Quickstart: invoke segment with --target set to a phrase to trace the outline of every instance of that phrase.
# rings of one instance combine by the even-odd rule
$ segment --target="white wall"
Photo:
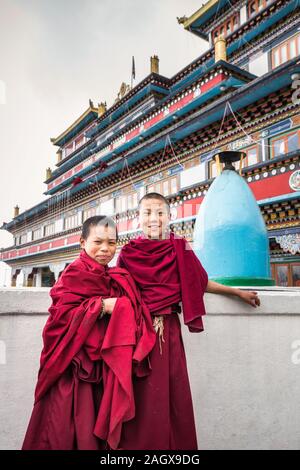
[[[208,315],[204,319],[205,331],[199,334],[190,334],[184,325],[183,332],[195,410],[200,449],[300,449],[300,443],[300,290],[295,288],[280,289],[273,288],[259,292],[262,306],[256,309],[243,303],[237,299],[209,294],[204,295]],[[0,349],[6,347],[6,360],[4,364],[0,362],[0,449],[16,449],[20,448],[32,409],[33,395],[42,343],[41,332],[47,317],[47,310],[50,304],[47,288],[20,289],[8,288],[0,290]]]
[[[10,266],[9,266],[5,263],[1,261],[0,262],[0,287],[10,287],[11,285],[11,272],[12,270]]]
[[[201,182],[205,180],[205,162],[187,169],[180,172],[180,188],[182,188],[190,186]]]
[[[248,18],[247,17],[247,5],[243,5],[240,10],[240,23],[241,25],[245,23],[246,22]]]
[[[255,75],[260,76],[264,75],[265,74],[269,71],[268,68],[268,53],[264,52],[252,58],[250,56],[249,63],[249,72]]]

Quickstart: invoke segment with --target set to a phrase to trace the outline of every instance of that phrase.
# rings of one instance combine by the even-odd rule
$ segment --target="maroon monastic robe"
[[[169,240],[149,240],[142,236],[129,242],[121,251],[117,264],[130,272],[141,292],[143,300],[148,307],[153,317],[163,315],[164,321],[164,338],[161,355],[158,334],[156,344],[149,356],[152,369],[151,374],[142,378],[134,377],[134,393],[136,400],[136,415],[135,419],[125,423],[122,430],[120,447],[126,449],[134,440],[135,444],[134,449],[193,450],[198,449],[192,400],[180,322],[175,305],[182,301],[183,313],[183,320],[191,332],[203,332],[202,316],[206,313],[203,298],[209,277],[186,240],[171,233]]]
[[[87,450],[118,449],[122,428],[128,419],[134,421],[135,413],[135,400],[132,381],[133,377],[143,377],[150,373],[149,353],[153,349],[156,338],[149,310],[142,302],[131,276],[123,268],[110,268],[100,265],[83,250],[78,258],[66,268],[50,292],[52,304],[49,310],[50,314],[43,331],[43,339],[44,345],[41,356],[33,410],[23,444],[22,450],[63,450],[82,449]],[[112,314],[99,319],[102,298],[119,297]],[[134,446],[134,442],[130,442],[129,449]]]

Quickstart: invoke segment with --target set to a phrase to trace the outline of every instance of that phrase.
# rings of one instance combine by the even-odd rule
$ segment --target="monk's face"
[[[81,248],[84,248],[87,254],[92,258],[96,260],[99,264],[103,265],[107,265],[113,258],[115,254],[117,245],[116,236],[116,230],[111,227],[105,227],[102,225],[95,226],[91,226],[89,232],[87,239],[80,238],[80,242]]]
[[[146,237],[152,239],[164,239],[166,235],[170,218],[169,207],[165,203],[159,199],[146,199],[141,202],[139,213],[139,221],[140,227],[143,231]]]

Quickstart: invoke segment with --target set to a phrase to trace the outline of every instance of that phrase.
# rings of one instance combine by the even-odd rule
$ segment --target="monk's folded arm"
[[[226,295],[234,295],[239,297],[241,292],[239,288],[235,288],[218,283],[214,281],[208,280],[207,289],[206,287],[206,292],[217,294]]]

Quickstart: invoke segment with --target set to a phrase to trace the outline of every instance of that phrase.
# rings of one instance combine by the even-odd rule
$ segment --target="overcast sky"
[[[187,32],[177,22],[176,17],[193,14],[206,0],[123,0],[0,0],[0,152],[1,164],[0,223],[11,221],[14,207],[18,203],[21,213],[44,199],[46,167],[55,168],[57,148],[51,144],[50,137],[56,137],[70,125],[88,106],[89,97],[96,103],[107,100],[108,106],[112,105],[122,82],[130,83],[132,54],[135,56],[136,76],[135,85],[150,72],[150,55],[157,54],[160,58],[160,74],[170,77],[206,50],[208,43]],[[0,247],[11,246],[12,235],[0,230]]]

